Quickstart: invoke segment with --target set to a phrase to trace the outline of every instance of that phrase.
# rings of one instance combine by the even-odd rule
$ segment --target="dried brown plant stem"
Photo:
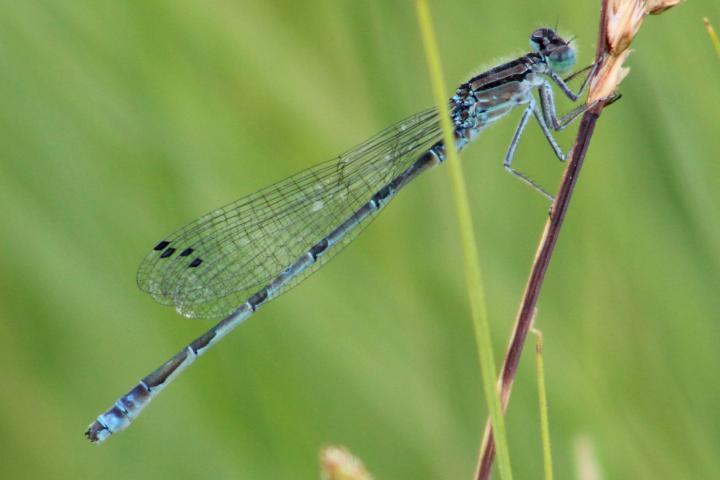
[[[533,315],[547,269],[549,265],[566,212],[597,120],[604,105],[599,103],[583,116],[577,138],[558,194],[542,236],[540,246],[536,255],[511,338],[501,371],[499,384],[502,407],[506,410],[520,357],[527,335],[531,326]],[[495,452],[491,426],[488,421],[481,449],[481,456],[477,474],[477,479],[484,480],[489,478]]]
[[[528,331],[531,327],[534,314],[540,292],[567,210],[594,131],[597,120],[605,105],[605,101],[600,101],[583,115],[571,155],[564,173],[557,196],[550,212],[550,216],[545,226],[520,306],[503,364],[498,385],[503,410],[507,409],[510,394],[522,351]],[[489,479],[495,454],[495,447],[490,422],[486,422],[476,479],[481,480]],[[604,26],[607,13],[607,0],[602,0],[598,40],[595,61],[600,63],[606,55],[606,35]]]
[[[647,15],[660,13],[676,5],[680,0],[601,0],[601,7],[595,63],[599,67],[594,71],[588,101],[593,102],[591,108],[583,115],[567,166],[555,201],[544,229],[520,306],[498,383],[502,408],[506,410],[523,347],[533,319],[542,285],[582,166],[598,119],[605,106],[615,100],[612,95],[628,71],[622,65],[629,52],[629,47],[643,20]],[[489,480],[495,453],[495,447],[490,422],[487,421],[476,476],[478,480]]]

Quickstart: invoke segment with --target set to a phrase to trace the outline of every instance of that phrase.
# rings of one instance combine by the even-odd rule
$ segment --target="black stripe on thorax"
[[[533,66],[540,58],[539,54],[532,53],[498,66],[492,69],[482,73],[470,79],[468,83],[474,92],[486,91],[499,86],[512,82],[520,82],[526,79],[529,74],[533,73]]]

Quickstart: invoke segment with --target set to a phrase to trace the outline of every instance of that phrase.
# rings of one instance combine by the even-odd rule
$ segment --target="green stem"
[[[720,58],[720,39],[714,29],[708,18],[704,18],[703,20],[706,28],[710,37],[711,42],[715,49],[718,58]]]
[[[416,8],[434,95],[442,128],[448,167],[452,183],[463,249],[466,280],[478,351],[483,385],[488,409],[495,437],[500,478],[504,480],[510,480],[512,476],[509,453],[502,409],[495,381],[497,373],[491,342],[483,284],[466,185],[461,165],[457,154],[452,126],[450,120],[447,91],[442,69],[430,12],[426,0],[416,0]]]
[[[536,335],[536,369],[538,390],[540,423],[543,453],[545,480],[553,480],[552,456],[551,451],[551,444],[549,430],[548,410],[547,403],[545,379],[543,351],[543,339],[542,332],[532,327],[531,332]]]

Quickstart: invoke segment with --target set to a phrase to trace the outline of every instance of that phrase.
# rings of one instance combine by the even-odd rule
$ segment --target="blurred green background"
[[[148,249],[169,232],[209,210],[347,149],[396,120],[433,104],[412,2],[171,0],[117,2],[104,0],[32,1],[0,0],[0,281],[0,461],[3,478],[172,478],[317,479],[317,450],[328,443],[344,444],[361,457],[378,479],[471,479],[485,415],[452,199],[446,169],[436,169],[409,187],[349,249],[302,285],[260,311],[160,397],[130,429],[96,448],[85,441],[83,428],[131,386],[212,323],[184,319],[137,290],[134,271]],[[545,334],[551,430],[558,478],[575,478],[578,438],[591,445],[604,478],[720,478],[720,128],[720,68],[700,19],[706,15],[720,27],[720,4],[714,0],[695,0],[647,21],[635,44],[622,101],[608,109],[599,124],[541,297],[537,325]],[[501,160],[520,112],[486,133],[463,154],[487,288],[494,345],[500,362],[547,211],[547,201],[502,171]],[[454,85],[483,67],[526,51],[529,32],[543,23],[577,35],[582,66],[592,60],[599,2],[553,0],[541,2],[431,2],[447,79]],[[534,361],[527,345],[506,420],[516,478],[540,478],[541,466]],[[517,152],[518,166],[551,188],[563,172],[536,127],[530,127]],[[568,146],[572,131],[560,137]]]

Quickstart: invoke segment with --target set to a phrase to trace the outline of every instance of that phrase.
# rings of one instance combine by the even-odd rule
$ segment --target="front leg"
[[[590,79],[592,78],[597,69],[598,64],[593,64],[571,75],[565,80],[552,70],[549,70],[548,75],[571,101],[577,101],[583,94],[589,84]],[[583,81],[580,88],[577,93],[573,92],[567,83],[578,75],[587,70],[590,70]]]
[[[581,105],[575,108],[561,117],[557,117],[553,91],[551,86],[548,82],[544,82],[539,88],[540,107],[545,124],[554,131],[561,131],[569,125],[592,106],[587,104]]]
[[[557,117],[553,91],[550,83],[545,80],[539,89],[540,104],[545,122],[549,127],[556,131],[562,130],[575,120],[578,116],[585,112],[589,107],[585,105],[576,108],[559,118]],[[596,63],[576,72],[563,80],[558,74],[551,70],[547,74],[558,86],[561,90],[571,101],[575,102],[582,96],[597,68]],[[577,93],[573,92],[567,83],[577,76],[589,70]]]
[[[561,131],[571,124],[584,113],[602,101],[608,106],[618,100],[622,96],[616,92],[605,98],[599,99],[589,104],[585,104],[578,106],[558,119],[554,98],[553,89],[546,80],[538,89],[539,91],[540,107],[543,119],[547,127],[555,131]]]

